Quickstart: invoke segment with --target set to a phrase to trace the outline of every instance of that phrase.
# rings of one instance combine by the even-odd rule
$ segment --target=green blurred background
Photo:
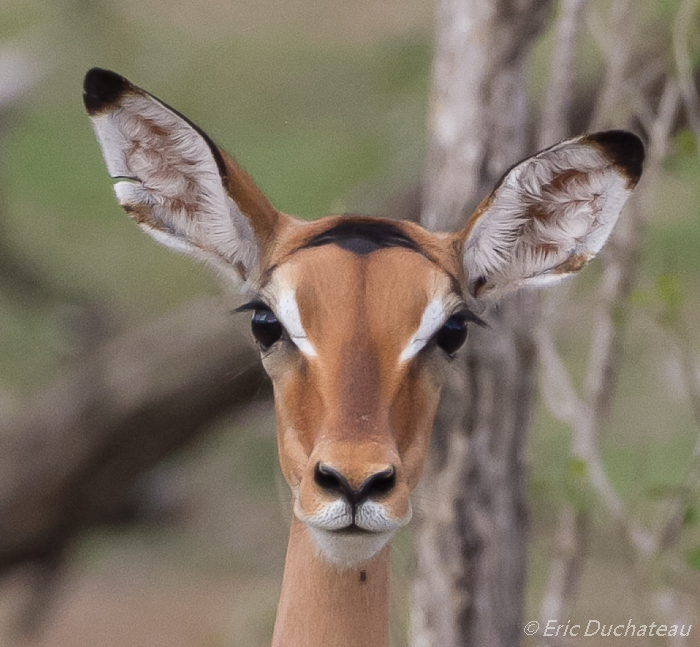
[[[316,0],[175,1],[154,0],[4,0],[0,8],[0,59],[25,51],[27,71],[41,73],[33,87],[2,113],[0,148],[0,234],[3,243],[53,293],[102,303],[116,329],[125,329],[162,314],[200,294],[219,295],[222,287],[202,268],[151,243],[118,208],[81,100],[82,76],[92,65],[113,69],[180,110],[208,132],[250,172],[278,209],[307,218],[347,211],[379,213],[414,196],[422,175],[434,23],[434,4],[418,0],[359,0],[351,4]],[[272,413],[257,409],[250,417],[225,422],[192,449],[163,465],[152,478],[177,514],[155,528],[90,534],[75,555],[50,614],[43,645],[253,646],[269,644],[282,568],[288,520],[286,487],[278,474]],[[652,521],[669,493],[685,478],[697,432],[671,347],[661,324],[669,288],[677,295],[677,315],[699,349],[700,334],[695,325],[700,304],[700,191],[698,155],[690,133],[680,126],[653,200],[641,280],[632,306],[619,387],[602,440],[606,470],[638,518]],[[66,325],[72,312],[0,284],[0,413],[22,406],[22,399],[55,376],[76,351]],[[568,462],[569,431],[538,407],[530,445],[532,520],[529,615],[535,617],[547,573],[558,506],[568,497],[579,496],[576,467]],[[611,614],[616,618],[645,613],[644,589],[634,577],[623,539],[593,507],[597,523],[577,611],[579,617]],[[575,376],[581,378],[599,271],[595,263],[573,287],[557,341]],[[410,576],[415,567],[409,530],[396,539],[392,639],[394,646],[406,645]],[[639,0],[639,40],[664,50],[667,29],[679,2]],[[697,506],[691,503],[681,543],[681,586],[700,598]],[[532,53],[529,67],[532,110],[536,113],[545,85],[553,34],[545,33]],[[594,88],[602,73],[602,58],[588,36],[578,63],[580,86]]]

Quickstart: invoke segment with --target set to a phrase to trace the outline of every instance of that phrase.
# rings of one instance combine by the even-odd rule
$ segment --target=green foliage
[[[659,276],[656,281],[656,294],[662,306],[659,318],[663,326],[672,327],[678,323],[681,309],[684,300],[680,281],[675,274],[666,273]]]
[[[406,38],[394,39],[380,46],[378,54],[374,73],[377,85],[377,91],[382,94],[386,94],[390,100],[395,100],[397,96],[416,91],[425,92],[432,58],[432,49],[429,40],[420,35],[413,35]]]
[[[682,319],[684,305],[686,301],[681,279],[677,274],[666,272],[658,275],[655,280],[653,289],[638,288],[632,291],[628,299],[629,303],[648,312],[657,320],[662,327],[676,330]]]
[[[584,510],[589,508],[593,501],[588,480],[588,466],[585,460],[571,457],[567,460],[563,489],[564,495],[568,502],[572,504],[577,510]]]
[[[654,484],[647,489],[647,494],[649,498],[656,501],[682,498],[686,498],[690,492],[687,486],[674,484]]]
[[[696,571],[700,571],[700,545],[692,549],[686,553],[686,563],[692,570]]]
[[[587,474],[587,465],[585,461],[581,459],[576,458],[572,458],[568,461],[567,468],[567,473],[572,480],[576,480],[584,478]]]
[[[700,510],[695,506],[688,506],[685,511],[683,515],[682,524],[684,528],[692,528],[698,526],[700,523]]]
[[[690,157],[698,153],[696,140],[693,132],[689,129],[684,129],[679,132],[673,137],[672,142],[673,149],[676,162]]]
[[[653,6],[659,16],[670,20],[674,17],[678,10],[679,0],[655,0]]]

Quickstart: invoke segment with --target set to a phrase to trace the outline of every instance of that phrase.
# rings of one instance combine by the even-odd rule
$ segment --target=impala
[[[512,167],[457,233],[432,233],[413,223],[361,216],[330,216],[308,223],[276,210],[244,171],[199,128],[164,103],[113,72],[93,68],[85,77],[84,100],[120,204],[139,226],[161,244],[207,262],[240,287],[249,300],[241,309],[252,310],[252,331],[273,384],[281,470],[292,491],[291,527],[273,642],[274,647],[379,647],[388,645],[389,543],[396,530],[409,522],[412,512],[410,496],[421,476],[443,379],[455,354],[464,343],[470,323],[478,323],[485,304],[520,286],[547,286],[581,270],[603,247],[625,202],[640,177],[644,152],[640,139],[624,131],[601,132],[561,142]]]

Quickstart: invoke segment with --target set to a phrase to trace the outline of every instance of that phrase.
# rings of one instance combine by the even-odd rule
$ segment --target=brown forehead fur
[[[308,242],[344,221],[352,220],[356,222],[383,222],[388,223],[414,242],[424,257],[436,265],[445,273],[451,277],[456,284],[462,285],[464,281],[461,258],[462,240],[459,234],[431,233],[414,223],[406,221],[396,221],[366,216],[328,216],[312,222],[305,222],[284,214],[280,214],[280,219],[278,223],[277,239],[274,244],[265,250],[264,265],[261,282],[266,283],[273,271],[291,256],[300,252]],[[326,244],[324,248],[333,247]]]
[[[450,290],[450,279],[439,267],[421,254],[404,248],[384,248],[362,257],[331,244],[297,251],[277,271],[287,276],[296,287],[296,298],[305,332],[318,353],[318,360],[308,364],[310,382],[316,384],[322,401],[334,403],[327,423],[335,434],[340,433],[349,439],[382,439],[389,427],[387,404],[393,400],[407,369],[398,365],[399,355],[419,326],[425,308],[438,291],[444,293]]]

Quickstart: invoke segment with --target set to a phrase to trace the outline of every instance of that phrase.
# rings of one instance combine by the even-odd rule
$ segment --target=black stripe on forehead
[[[330,244],[335,244],[347,251],[363,256],[380,249],[395,247],[399,247],[415,251],[437,266],[449,276],[454,293],[463,296],[463,288],[456,276],[442,267],[430,253],[390,221],[382,220],[373,220],[361,217],[346,216],[341,222],[318,234],[295,249],[289,252],[288,256],[307,248],[319,247]],[[262,272],[259,288],[263,287],[268,284],[274,272],[285,259],[270,266]]]
[[[366,221],[349,219],[340,223],[309,240],[299,249],[323,246],[329,244],[335,244],[347,251],[360,255],[365,255],[377,250],[390,247],[402,247],[424,254],[419,245],[390,222],[380,221]]]

